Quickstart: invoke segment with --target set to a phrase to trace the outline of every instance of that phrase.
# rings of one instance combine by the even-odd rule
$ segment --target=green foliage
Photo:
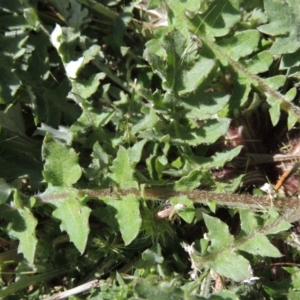
[[[37,240],[35,233],[37,221],[31,212],[27,207],[23,207],[25,208],[20,208],[16,210],[9,212],[6,217],[10,222],[7,229],[11,237],[15,239],[19,240],[18,252],[23,254],[24,256],[30,264],[33,264],[35,255],[36,246],[38,241]]]
[[[78,158],[76,154],[73,149],[69,149],[59,142],[51,138],[51,136],[46,135],[43,146],[43,158],[46,162],[44,166],[43,176],[45,180],[54,186],[69,186],[77,182],[81,175],[81,170],[78,164]]]
[[[234,192],[251,194],[254,189],[266,182],[274,183],[283,171],[282,163],[273,158],[274,154],[297,155],[299,134],[296,123],[300,121],[300,111],[297,99],[299,91],[299,6],[296,0],[218,1],[177,0],[149,1],[147,8],[133,1],[56,0],[42,1],[11,0],[0,3],[0,150],[1,288],[0,297],[33,299],[49,297],[57,286],[67,290],[93,280],[97,281],[95,288],[88,291],[91,299],[252,299],[261,295],[267,299],[275,299],[282,295],[288,299],[297,298],[299,293],[299,239],[291,223],[300,214],[287,199],[274,198],[269,202],[240,196]],[[291,176],[284,188],[287,193],[296,185]],[[197,190],[206,191],[210,196],[200,199],[195,198]],[[274,270],[279,257],[282,264],[277,274]],[[285,208],[283,215],[276,211],[278,207]],[[288,168],[292,162],[290,158],[284,160]],[[213,291],[223,284],[224,290]],[[199,202],[206,203],[208,207],[199,206]],[[219,207],[231,204],[229,209]]]
[[[190,223],[192,222],[195,216],[195,209],[192,201],[187,198],[183,197],[179,197],[181,198],[170,198],[170,203],[174,205],[175,209],[175,210],[178,214],[185,222]],[[178,207],[176,210],[176,206]]]
[[[129,153],[127,152],[125,148],[121,146],[118,151],[117,154],[116,158],[113,162],[113,164],[111,168],[112,173],[111,177],[114,182],[116,182],[121,189],[125,189],[136,188],[138,187],[136,182],[133,177],[133,169],[130,165]]]
[[[268,24],[265,24],[258,27],[258,30],[262,32],[271,36],[275,36],[276,38],[270,49],[273,55],[278,55],[290,53],[293,53],[299,49],[300,45],[298,40],[299,16],[299,8],[295,1],[282,2],[266,0],[264,3],[265,10],[269,21]],[[287,18],[281,18],[284,14]]]
[[[70,239],[74,244],[81,254],[85,251],[87,241],[90,230],[89,229],[88,220],[90,213],[91,209],[82,203],[79,202],[83,201],[75,198],[71,192],[68,198],[63,199],[63,202],[58,203],[57,201],[55,204],[56,208],[53,212],[53,216],[58,219],[62,222],[60,227],[62,231],[64,230],[69,234]]]
[[[139,202],[135,195],[130,194],[127,196],[122,198],[122,201],[118,200],[109,201],[108,203],[116,210],[116,218],[119,225],[119,229],[126,246],[127,245],[130,244],[137,236],[139,232],[140,226],[142,221],[140,215],[139,206]]]
[[[213,270],[217,273],[228,278],[231,278],[236,281],[241,281],[250,278],[249,269],[250,271],[250,264],[243,256],[236,253],[236,251],[244,251],[254,255],[274,257],[281,257],[281,255],[277,248],[273,246],[265,235],[267,233],[262,223],[259,227],[256,221],[257,217],[252,212],[242,210],[241,213],[241,235],[235,239],[229,232],[228,226],[216,218],[203,214],[205,223],[208,229],[208,235],[209,245],[205,251],[202,249],[203,256],[199,257],[196,254],[194,258],[196,267],[200,269],[204,267],[207,267]],[[263,233],[259,233],[261,229]],[[289,227],[281,229],[288,229]]]

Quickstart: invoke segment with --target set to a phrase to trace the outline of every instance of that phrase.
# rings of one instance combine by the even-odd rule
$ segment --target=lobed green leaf
[[[138,188],[138,184],[136,180],[134,178],[134,170],[131,164],[129,150],[127,150],[122,146],[120,146],[116,157],[113,161],[113,165],[109,169],[114,173],[111,173],[110,178],[122,189]]]
[[[89,222],[88,222],[91,209],[83,203],[83,199],[77,199],[74,193],[70,193],[71,194],[62,201],[54,202],[56,208],[53,212],[53,216],[61,221],[60,227],[62,231],[66,231],[70,238],[70,241],[73,242],[76,247],[82,255],[85,250],[86,246],[90,229],[89,228]]]
[[[222,47],[222,48],[232,59],[237,60],[250,54],[253,53],[258,45],[259,39],[260,38],[259,34],[257,30],[245,30],[247,31],[236,32],[234,36],[228,39],[223,39],[219,42],[217,44]]]
[[[42,150],[43,154],[43,158],[45,162],[43,174],[45,180],[55,186],[70,186],[78,181],[81,176],[81,169],[78,163],[78,157],[74,150],[58,141],[54,140],[48,133],[45,137]]]
[[[229,233],[228,226],[220,220],[217,218],[209,216],[210,215],[203,214],[203,217],[208,230],[208,235],[209,239],[211,242],[210,247],[209,245],[208,250],[210,253],[214,253],[221,250],[225,247],[227,247],[234,241],[234,237]]]
[[[257,28],[264,33],[272,36],[276,36],[276,40],[271,47],[270,51],[275,55],[279,55],[288,53],[292,53],[300,48],[300,43],[298,40],[299,23],[300,19],[299,15],[300,11],[299,6],[297,0],[285,1],[268,0],[264,0],[264,5],[267,17],[268,17],[270,23],[262,25]]]
[[[249,271],[250,269],[250,265],[247,259],[244,258],[244,257],[233,252],[229,248],[220,253],[213,259],[207,261],[206,266],[214,270],[218,274],[234,280],[239,282],[240,281],[248,279],[250,275]]]
[[[247,238],[248,240],[238,247],[239,250],[242,250],[252,254],[257,255],[273,257],[281,257],[282,255],[276,247],[272,245],[266,236],[260,233],[255,233],[253,237]]]
[[[139,202],[136,196],[131,193],[120,200],[113,200],[108,202],[108,205],[112,206],[117,211],[115,216],[119,225],[119,229],[125,244],[125,245],[129,245],[137,236],[139,232],[142,221],[140,214],[139,206]]]
[[[34,262],[36,249],[38,241],[35,233],[38,222],[28,207],[22,207],[24,208],[19,208],[11,213],[10,217],[11,221],[10,227],[8,231],[11,236],[19,240],[18,253],[22,253],[27,260],[29,264],[33,264]]]
[[[194,205],[192,201],[186,197],[182,197],[178,198],[177,197],[173,197],[169,199],[171,204],[175,207],[174,208],[179,215],[185,222],[190,223],[192,222],[195,216],[195,209]],[[180,207],[177,209],[175,208]]]

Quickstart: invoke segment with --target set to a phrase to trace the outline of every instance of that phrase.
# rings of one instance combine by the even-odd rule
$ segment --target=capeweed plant
[[[297,125],[300,115],[297,103],[299,53],[297,1],[264,0],[251,3],[233,1],[164,1],[165,21],[156,27],[137,19],[142,6],[130,1],[111,1],[110,7],[91,0],[37,1],[36,5],[15,0],[0,5],[0,21],[4,29],[1,58],[5,63],[2,68],[0,101],[3,106],[0,114],[1,136],[1,224],[3,241],[2,286],[1,297],[17,294],[24,299],[53,294],[51,283],[74,292],[73,287],[88,283],[91,297],[102,299],[203,299],[217,297],[221,299],[256,298],[260,295],[271,299],[280,294],[288,298],[298,293],[299,277],[297,262],[299,247],[296,232],[292,232],[291,223],[299,219],[298,199],[285,197],[268,200],[266,195],[254,195],[263,183],[276,180],[282,170],[273,163],[286,161],[286,153],[277,154],[288,134],[297,141]],[[161,2],[149,1],[148,8],[155,9]]]

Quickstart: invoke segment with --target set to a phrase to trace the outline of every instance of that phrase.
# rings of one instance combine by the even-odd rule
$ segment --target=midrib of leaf
[[[175,79],[176,75],[176,71],[178,68],[176,57],[175,55],[177,54],[173,53],[172,62],[173,69],[172,72],[173,73],[172,76],[172,89],[173,91],[176,87],[176,81]]]
[[[104,16],[114,21],[119,17],[119,14],[114,11],[110,9],[106,6],[93,0],[77,0],[77,2],[78,2],[85,5],[91,9],[101,15],[99,16],[102,17]],[[136,30],[136,29],[140,30],[142,29],[141,22],[135,19],[133,19],[132,22],[131,22],[127,25],[129,29]]]
[[[176,91],[176,97],[178,96],[177,93],[176,86],[176,82],[177,70],[179,70],[180,64],[180,60],[178,60],[177,54],[175,50],[172,54],[172,65],[171,63],[172,69],[172,90],[175,91]]]
[[[118,15],[118,14],[113,11],[109,9],[105,6],[93,0],[78,0],[78,2],[83,4],[103,15],[113,20],[117,19]]]
[[[242,73],[252,81],[257,82],[259,86],[266,96],[271,96],[270,101],[281,101],[281,108],[288,113],[292,112],[292,113],[296,115],[298,121],[300,121],[300,109],[289,101],[281,94],[276,90],[270,86],[265,83],[262,78],[248,71],[242,64],[237,61],[233,60],[223,49],[205,37],[200,35],[201,40],[210,47],[217,57],[221,57],[226,59],[229,64],[236,70]]]

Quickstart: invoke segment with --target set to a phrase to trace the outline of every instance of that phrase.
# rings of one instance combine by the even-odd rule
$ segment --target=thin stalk
[[[169,189],[149,188],[145,188],[142,194],[140,190],[135,189],[131,189],[114,192],[110,189],[93,189],[78,190],[78,197],[87,196],[91,198],[110,198],[114,199],[131,194],[135,195],[139,198],[145,200],[168,200],[173,197],[187,198],[196,203],[207,205],[214,200],[218,205],[233,208],[247,208],[259,210],[265,210],[272,207],[273,208],[283,212],[299,210],[299,201],[297,197],[290,198],[286,197],[275,199],[272,201],[268,201],[265,196],[256,196],[245,194],[222,193],[218,193],[210,191],[201,190],[185,191],[176,191]],[[61,194],[53,194],[34,196],[44,202],[53,202],[68,197],[68,193]]]

